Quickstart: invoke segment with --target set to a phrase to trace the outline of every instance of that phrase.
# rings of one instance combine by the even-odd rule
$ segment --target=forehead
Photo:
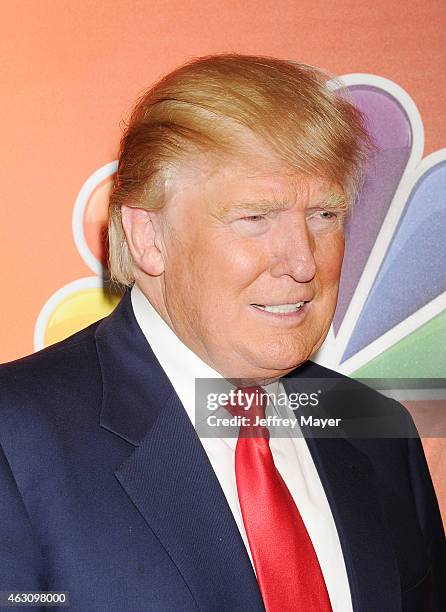
[[[277,202],[302,203],[334,193],[342,192],[342,189],[333,185],[328,181],[320,177],[310,177],[301,173],[266,150],[239,153],[232,155],[199,155],[182,161],[175,169],[169,182],[170,199],[197,197],[205,206],[224,211],[245,201],[252,202],[257,200]]]

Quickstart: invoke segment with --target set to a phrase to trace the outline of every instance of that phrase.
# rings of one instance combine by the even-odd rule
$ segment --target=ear
[[[164,272],[164,261],[159,246],[161,244],[160,235],[160,224],[155,222],[154,216],[156,215],[156,211],[151,211],[126,205],[122,205],[121,210],[122,223],[126,236],[129,249],[133,259],[138,268],[147,274],[153,276],[158,276]]]

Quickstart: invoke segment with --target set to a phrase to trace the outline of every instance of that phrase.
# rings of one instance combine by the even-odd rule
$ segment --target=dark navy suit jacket
[[[228,504],[194,428],[176,394],[135,321],[128,291],[117,309],[108,318],[37,354],[3,366],[0,370],[0,590],[69,590],[72,611],[209,611],[263,611],[262,600],[251,564]],[[419,439],[308,439],[308,444],[332,510],[342,546],[355,612],[446,611],[446,577],[445,542],[439,511]],[[309,362],[282,380],[289,393],[300,376],[331,377],[334,373]],[[410,417],[400,405],[371,391],[378,411],[396,416],[411,425]],[[361,398],[351,410],[352,420],[369,409]]]

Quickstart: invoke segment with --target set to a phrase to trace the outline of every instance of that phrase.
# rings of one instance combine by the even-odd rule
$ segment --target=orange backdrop
[[[34,325],[44,302],[61,286],[92,273],[79,255],[72,237],[71,223],[74,201],[87,176],[116,157],[121,121],[137,95],[155,79],[193,56],[226,51],[264,54],[308,62],[336,74],[367,72],[389,78],[404,88],[415,101],[425,126],[425,155],[446,145],[443,96],[446,89],[446,47],[445,43],[446,5],[443,0],[334,0],[217,1],[181,0],[144,1],[140,0],[7,0],[3,1],[0,49],[2,96],[2,145],[1,154],[2,218],[0,240],[2,260],[2,305],[0,321],[1,362],[32,352]],[[443,439],[424,441],[437,492],[446,516],[446,448]]]

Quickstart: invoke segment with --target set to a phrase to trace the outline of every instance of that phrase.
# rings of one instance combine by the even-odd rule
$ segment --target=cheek
[[[200,325],[205,328],[232,324],[239,315],[240,297],[246,287],[250,286],[258,274],[258,264],[259,258],[254,249],[248,249],[236,241],[217,237],[210,241],[208,237],[197,234],[192,245],[182,243],[181,247],[171,252],[165,276],[166,286],[170,307],[175,309],[175,312],[182,312],[190,322],[193,318],[195,327],[200,320]]]
[[[321,282],[327,286],[337,286],[340,276],[344,252],[344,234],[340,232],[321,240],[317,244],[315,256],[319,278]]]
[[[223,235],[216,237],[211,241],[207,240],[203,241],[204,246],[199,246],[200,253],[199,258],[195,257],[195,266],[198,266],[200,275],[205,276],[214,293],[236,297],[246,288],[250,286],[265,269],[265,262],[262,256],[263,250],[253,241],[248,241],[232,236]]]

